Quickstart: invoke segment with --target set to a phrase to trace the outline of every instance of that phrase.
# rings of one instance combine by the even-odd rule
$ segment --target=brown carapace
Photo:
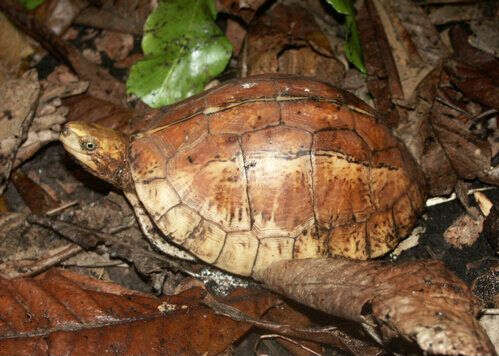
[[[367,259],[385,254],[410,232],[424,205],[425,195],[422,173],[408,152],[380,121],[374,110],[351,94],[321,82],[296,77],[268,75],[231,81],[209,91],[171,107],[146,130],[130,138],[125,156],[137,196],[158,228],[170,239],[204,261],[236,274],[249,275],[277,260],[340,255],[356,259]]]

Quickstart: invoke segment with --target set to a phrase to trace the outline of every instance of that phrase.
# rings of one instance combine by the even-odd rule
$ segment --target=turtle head
[[[86,169],[98,177],[126,191],[131,191],[133,186],[130,171],[127,160],[128,137],[114,130],[97,125],[83,122],[74,121],[66,124],[63,128],[60,135],[60,140],[67,151]]]

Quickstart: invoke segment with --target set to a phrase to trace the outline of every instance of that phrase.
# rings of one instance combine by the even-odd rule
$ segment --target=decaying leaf
[[[249,23],[257,11],[260,7],[267,0],[217,0],[216,4],[218,11],[225,12],[239,17],[243,19],[247,23]]]
[[[494,170],[491,164],[491,150],[488,142],[477,137],[470,132],[468,127],[457,120],[453,120],[441,115],[432,115],[432,125],[438,138],[439,142],[442,146],[456,173],[461,177],[467,179],[471,179],[478,178],[485,182],[493,184],[499,184],[499,175]]]
[[[42,47],[46,48],[54,57],[65,63],[77,73],[80,79],[89,82],[88,90],[89,94],[122,106],[127,107],[126,100],[126,90],[125,85],[114,78],[105,70],[89,61],[70,43],[61,39],[40,23],[32,13],[28,13],[14,0],[4,0],[0,2],[0,8],[17,27],[25,29],[28,34],[34,39],[38,41]]]
[[[26,65],[28,59],[35,51],[36,47],[28,37],[12,25],[12,23],[7,19],[3,13],[0,13],[0,32],[3,36],[0,36],[0,83],[5,80],[11,75],[15,76],[25,70],[22,67]]]
[[[75,18],[74,23],[107,30],[133,34],[141,35],[143,31],[143,25],[154,4],[146,0],[121,0],[119,1],[105,2],[101,4],[94,3],[93,5],[86,8]]]
[[[250,325],[213,314],[208,308],[199,304],[205,292],[198,289],[185,292],[181,295],[158,298],[129,290],[114,284],[104,282],[63,270],[52,270],[35,278],[0,279],[0,314],[3,326],[0,331],[0,355],[4,356],[77,354],[89,356],[106,354],[111,350],[120,355],[191,355],[195,354],[214,355],[220,353],[248,330]],[[276,302],[276,298],[266,292],[235,291],[232,295],[223,299],[224,303],[234,306],[255,317],[259,316]]]
[[[327,38],[321,31],[311,14],[306,9],[296,6],[286,6],[279,4],[250,24],[240,65],[242,77],[267,73],[281,73],[296,74],[316,78],[338,84],[340,83],[345,71],[344,66],[332,56],[332,50]]]
[[[270,288],[305,304],[337,316],[363,323],[381,342],[388,343],[401,337],[415,342],[423,351],[445,355],[495,355],[494,347],[476,319],[477,305],[468,287],[438,261],[426,261],[408,262],[395,265],[376,261],[361,262],[338,259],[310,259],[275,262],[265,270],[258,273],[256,277]]]
[[[2,126],[2,130],[0,130],[0,194],[2,194],[14,163],[17,151],[27,136],[29,127],[33,118],[37,106],[40,89],[36,73],[30,71],[23,78],[13,79],[0,83],[0,122]]]

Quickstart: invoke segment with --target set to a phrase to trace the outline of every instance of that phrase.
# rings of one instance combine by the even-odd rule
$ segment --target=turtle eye
[[[87,151],[94,151],[98,146],[96,142],[92,140],[87,140],[89,141],[83,141],[82,144],[81,143],[83,149]]]

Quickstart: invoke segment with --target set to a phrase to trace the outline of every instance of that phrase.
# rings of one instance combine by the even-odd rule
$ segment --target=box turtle
[[[279,259],[320,257],[338,255],[356,259],[367,259],[385,254],[409,233],[424,205],[425,193],[422,173],[409,153],[381,122],[375,111],[353,95],[322,82],[292,76],[267,75],[230,81],[204,93],[167,108],[163,115],[158,115],[145,130],[129,137],[109,129],[81,122],[69,122],[60,134],[63,145],[87,170],[122,189],[133,205],[146,235],[161,249],[166,245],[155,236],[154,225],[169,239],[203,261],[233,273],[247,276]]]

